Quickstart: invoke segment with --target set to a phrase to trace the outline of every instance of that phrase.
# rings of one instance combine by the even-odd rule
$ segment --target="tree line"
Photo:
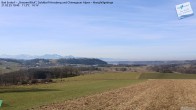
[[[0,76],[0,85],[13,85],[26,84],[43,83],[48,82],[52,82],[52,79],[63,78],[78,76],[83,71],[91,71],[98,70],[98,68],[94,67],[78,67],[64,66],[66,67],[61,67],[43,68],[35,68],[25,69],[8,73],[2,74]]]
[[[150,70],[162,73],[173,73],[178,72],[176,73],[191,74],[196,74],[196,65],[190,64],[192,65],[188,64],[190,65],[183,65],[172,64],[168,65],[161,65],[151,66],[147,69],[151,69]]]

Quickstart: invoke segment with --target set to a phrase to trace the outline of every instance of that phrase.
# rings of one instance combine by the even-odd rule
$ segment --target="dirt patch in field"
[[[48,105],[37,108],[35,109],[46,110],[196,110],[196,80],[150,80],[143,83],[134,85],[129,87],[119,89],[90,96],[84,97],[78,99],[65,101],[65,102]]]

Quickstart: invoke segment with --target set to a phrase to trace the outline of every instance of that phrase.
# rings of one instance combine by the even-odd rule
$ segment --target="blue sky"
[[[26,7],[12,8],[0,7],[0,36],[1,40],[0,47],[0,54],[7,54],[12,55],[23,54],[36,55],[51,54],[70,55],[84,57],[109,58],[115,58],[133,60],[173,60],[196,59],[196,16],[192,16],[181,20],[178,20],[175,8],[175,5],[188,1],[182,0],[113,0],[114,4],[112,5],[43,5],[38,7],[24,8]],[[190,0],[193,10],[196,10],[196,1]],[[93,0],[86,0],[91,1]]]

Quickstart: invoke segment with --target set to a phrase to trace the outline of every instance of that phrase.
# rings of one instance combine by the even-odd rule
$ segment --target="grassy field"
[[[139,79],[196,79],[196,74],[184,74],[170,73],[142,73],[141,75],[140,73]]]
[[[80,97],[98,93],[122,87],[128,86],[131,84],[133,84],[145,81],[146,80],[136,80],[138,79],[140,74],[136,73],[100,73],[98,74],[86,75],[75,77],[64,79],[63,79],[62,83],[60,80],[56,80],[56,83],[47,84],[43,84],[24,86],[16,86],[4,87],[0,87],[0,99],[4,100],[4,102],[3,106],[0,110],[23,110],[29,108],[51,103]]]
[[[55,102],[60,102],[64,100],[67,100],[76,98],[90,95],[119,88],[128,86],[132,84],[139,83],[147,80],[148,79],[196,79],[196,75],[188,74],[177,74],[171,73],[173,74],[153,73],[99,73],[97,74],[93,74],[77,76],[78,77],[67,78],[62,81],[60,79],[56,80],[55,79],[55,83],[46,84],[28,85],[18,86],[0,87],[0,99],[4,100],[3,106],[0,110],[25,110],[25,109],[39,106],[49,104]]]

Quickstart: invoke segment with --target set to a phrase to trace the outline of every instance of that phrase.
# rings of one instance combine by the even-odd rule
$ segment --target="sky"
[[[196,59],[196,16],[192,16],[181,20],[178,19],[175,8],[175,5],[183,3],[188,1],[182,0],[107,0],[115,3],[111,5],[60,5],[41,5],[37,7],[0,7],[0,54],[16,55],[20,54],[37,55],[49,54],[70,55],[79,57],[108,58],[123,59],[135,61],[140,60],[189,60]],[[191,2],[192,7],[196,12],[196,1],[192,0],[188,0]],[[94,0],[85,0],[89,2]]]

